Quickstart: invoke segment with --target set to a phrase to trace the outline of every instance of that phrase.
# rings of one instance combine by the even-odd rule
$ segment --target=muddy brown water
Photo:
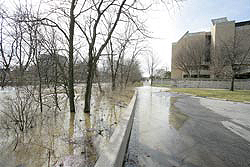
[[[86,114],[83,112],[84,102],[83,85],[78,85],[76,88],[76,113],[70,113],[68,107],[68,101],[65,94],[59,94],[61,112],[52,107],[50,108],[45,106],[43,113],[37,111],[35,115],[35,124],[25,132],[15,132],[12,127],[3,126],[4,122],[4,115],[0,114],[1,118],[0,141],[0,167],[28,167],[73,166],[93,166],[98,156],[100,151],[108,141],[120,119],[121,114],[125,109],[129,101],[130,96],[132,97],[131,91],[129,94],[125,94],[123,98],[117,97],[123,95],[120,92],[114,95],[107,93],[104,95],[99,93],[96,87],[94,87],[93,96],[91,101],[92,109],[90,114]],[[0,92],[1,96],[1,103],[5,100],[7,96],[15,97],[15,89],[14,89],[6,93]],[[52,103],[53,99],[49,96],[48,97],[44,96],[44,100],[47,104]],[[0,106],[0,110],[4,110],[4,106]],[[49,92],[47,89],[43,92]]]

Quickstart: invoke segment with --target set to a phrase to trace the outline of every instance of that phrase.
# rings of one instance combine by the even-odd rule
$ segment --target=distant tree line
[[[106,1],[100,0],[87,0],[79,1],[75,0],[67,1],[51,1],[44,3],[31,4],[33,3],[19,1],[9,9],[5,3],[1,4],[0,13],[0,86],[3,88],[8,85],[16,86],[33,85],[38,89],[41,113],[43,105],[42,90],[44,86],[50,87],[54,88],[55,99],[57,99],[58,86],[63,86],[66,93],[69,99],[70,112],[75,112],[75,95],[74,84],[81,82],[86,83],[85,96],[85,105],[84,112],[89,113],[92,88],[93,83],[98,83],[100,91],[102,82],[110,82],[114,91],[118,86],[122,88],[126,87],[130,84],[141,80],[140,64],[137,59],[146,51],[146,40],[149,36],[149,32],[146,30],[144,22],[141,17],[152,5],[162,3],[169,4],[165,2],[152,1],[144,2],[139,1],[117,0]]]

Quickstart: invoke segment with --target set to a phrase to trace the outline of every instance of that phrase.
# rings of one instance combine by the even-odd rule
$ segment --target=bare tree
[[[209,48],[210,50],[210,45],[207,44],[207,40],[205,43],[195,40],[192,44],[188,44],[187,47],[187,52],[186,52],[189,59],[191,59],[191,70],[194,71],[197,78],[200,78],[201,70],[203,69],[202,67],[207,65],[208,61],[206,61],[208,55],[207,54]]]
[[[96,70],[98,62],[104,50],[115,32],[119,26],[122,27],[124,22],[127,22],[127,17],[143,35],[148,35],[141,30],[143,29],[138,18],[138,12],[140,11],[144,12],[149,8],[154,1],[145,3],[144,5],[139,1],[118,0],[106,1],[101,0],[91,1],[84,0],[82,1],[73,0],[64,2],[58,1],[48,1],[48,3],[54,3],[56,7],[52,7],[50,12],[46,12],[43,16],[38,16],[34,20],[25,18],[25,13],[31,10],[21,11],[22,7],[20,4],[19,11],[15,15],[14,19],[17,24],[16,25],[14,31],[18,37],[16,41],[16,49],[20,51],[15,53],[18,61],[19,67],[18,71],[25,72],[31,61],[33,52],[32,48],[34,44],[28,39],[31,39],[33,34],[28,32],[34,23],[35,24],[42,23],[42,24],[56,29],[60,32],[67,44],[67,49],[64,50],[67,52],[69,64],[68,62],[67,86],[70,108],[70,112],[75,112],[74,97],[74,63],[76,51],[76,44],[80,48],[77,53],[81,52],[86,53],[87,57],[86,60],[88,61],[87,65],[88,69],[87,78],[87,83],[85,95],[85,105],[84,112],[90,112],[90,104],[93,80]],[[27,55],[27,58],[23,59],[23,55]],[[150,4],[146,7],[144,7],[145,4]],[[74,29],[78,29],[77,33]],[[123,71],[122,68],[119,70]]]
[[[127,87],[128,82],[131,75],[131,74],[133,75],[137,73],[141,73],[138,71],[140,71],[138,67],[139,65],[139,63],[137,61],[137,57],[141,54],[147,51],[146,47],[143,45],[140,46],[141,42],[142,44],[144,39],[143,40],[139,39],[138,38],[135,42],[131,55],[131,56],[128,61],[128,66],[126,70],[125,81],[125,87]],[[137,78],[140,79],[140,78],[141,77]]]
[[[221,54],[218,63],[219,64],[221,69],[223,69],[225,75],[229,76],[231,78],[231,82],[230,91],[234,91],[234,83],[236,75],[239,75],[242,70],[244,70],[244,67],[249,65],[250,63],[250,45],[248,44],[248,40],[250,36],[250,34],[243,33],[245,34],[239,34],[239,35],[235,33],[234,37],[226,41],[221,40],[222,45],[221,46]]]
[[[98,60],[101,56],[103,51],[109,42],[120,20],[122,15],[124,15],[125,11],[133,7],[136,2],[129,3],[125,0],[119,1],[118,0],[106,1],[101,0],[96,2],[92,1],[90,14],[88,18],[82,18],[86,21],[81,24],[78,21],[77,24],[85,38],[87,42],[88,46],[88,70],[87,83],[85,95],[85,105],[84,112],[90,112],[90,104],[93,80]],[[97,44],[97,40],[101,34],[102,42]],[[106,28],[106,32],[102,31]]]
[[[19,47],[19,54],[16,54],[21,74],[21,84],[23,84],[22,79],[30,66],[33,62],[36,68],[36,72],[38,76],[39,87],[38,89],[40,109],[41,113],[43,111],[42,84],[42,68],[40,59],[42,48],[42,39],[40,33],[39,33],[41,26],[40,22],[34,22],[33,19],[39,17],[39,9],[38,7],[38,12],[33,12],[33,10],[32,5],[28,7],[28,4],[22,5],[21,2],[19,7],[17,7],[16,11],[18,15],[12,18],[17,24],[20,31],[18,32],[22,35],[21,36]],[[29,79],[29,83],[31,83],[30,80],[32,76],[29,74],[27,79]]]
[[[27,131],[27,129],[32,128],[30,127],[34,126],[34,121],[35,115],[37,108],[32,97],[32,96],[28,90],[27,92],[24,88],[24,90],[17,90],[16,95],[16,97],[10,98],[12,97],[6,98],[6,99],[3,104],[4,108],[5,109],[0,111],[6,116],[6,122],[5,126],[6,126],[15,130],[19,130],[23,132]]]
[[[112,90],[115,90],[118,76],[118,72],[120,72],[119,76],[121,77],[121,82],[120,84],[122,88],[123,86],[123,82],[125,87],[126,87],[130,73],[131,68],[126,68],[126,71],[123,70],[124,63],[124,59],[131,59],[130,64],[129,62],[129,67],[131,67],[139,53],[143,51],[143,50],[142,46],[145,39],[144,37],[140,37],[141,33],[145,30],[142,27],[139,31],[139,29],[128,19],[123,31],[117,35],[114,35],[106,49],[107,51],[107,56],[109,64],[111,75]]]
[[[20,6],[16,6],[16,7],[12,13],[2,9],[1,12],[1,41],[1,58],[3,59],[2,63],[4,68],[8,69],[13,59],[16,62],[12,62],[17,64],[15,71],[16,83],[19,84],[23,84],[24,78],[24,74],[31,62],[32,57],[33,53],[33,37],[32,27],[30,24],[26,24],[26,20],[31,16],[30,14],[30,10],[27,9],[29,8],[22,8],[21,3]],[[9,43],[9,46],[4,47],[4,43]],[[5,32],[4,34],[3,31],[3,26],[5,26],[4,30]]]
[[[50,32],[47,28],[44,35],[42,44],[46,54],[40,60],[43,66],[43,70],[46,69],[43,73],[47,74],[45,76],[50,75],[50,80],[52,81],[47,84],[53,84],[54,90],[54,96],[55,104],[56,108],[60,109],[58,102],[58,93],[57,87],[61,85],[63,85],[65,89],[65,91],[68,97],[67,80],[67,73],[66,75],[67,69],[66,67],[67,61],[66,57],[60,56],[59,53],[57,32],[52,28],[51,27]],[[45,59],[45,63],[43,63],[44,61]]]
[[[0,63],[0,70],[1,86],[3,89],[5,85],[6,87],[7,81],[7,76],[10,75],[10,68],[14,55],[14,46],[15,40],[11,40],[10,42],[6,42],[9,40],[10,36],[10,35],[7,30],[7,33],[6,31],[8,28],[8,23],[6,23],[6,21],[2,12],[0,12],[1,21],[0,26],[0,52],[1,56]]]
[[[16,42],[15,47],[15,57],[17,61],[18,67],[16,71],[17,75],[17,83],[23,85],[25,80],[24,81],[24,76],[26,71],[30,65],[32,61],[34,54],[36,54],[36,39],[35,39],[37,35],[37,23],[33,22],[30,22],[30,21],[34,15],[32,12],[32,7],[29,8],[25,5],[19,4],[20,5],[16,7],[16,10],[13,17],[11,15],[10,18],[13,22],[14,28],[14,33],[13,37],[14,37]]]
[[[74,96],[73,87],[73,71],[72,56],[71,56],[74,52],[74,47],[73,43],[74,39],[74,26],[79,29],[81,33],[78,37],[82,39],[78,41],[83,48],[81,52],[86,52],[87,56],[86,60],[88,61],[87,65],[88,69],[87,78],[87,83],[85,95],[85,105],[84,112],[90,112],[90,102],[91,98],[92,86],[93,81],[98,62],[105,48],[109,42],[114,33],[118,26],[126,19],[123,18],[129,18],[131,22],[135,24],[138,29],[141,30],[140,22],[137,16],[139,15],[135,12],[144,11],[151,6],[149,3],[148,7],[144,8],[142,3],[138,1],[119,0],[105,1],[101,0],[93,1],[76,1],[72,0],[71,3],[70,13],[68,13],[66,9],[62,7],[58,7],[61,11],[60,17],[65,17],[69,18],[69,35],[61,25],[47,18],[42,19],[46,22],[47,21],[48,25],[58,28],[63,34],[67,40],[69,44],[69,72],[68,85],[70,96],[70,111],[73,107]],[[78,13],[74,12],[78,5]],[[87,45],[87,49],[83,47]],[[141,33],[145,33],[141,31]]]
[[[147,64],[145,65],[147,65],[146,69],[148,73],[151,80],[151,86],[153,85],[154,75],[155,75],[155,71],[158,67],[160,62],[158,57],[151,52],[150,52],[147,58],[146,62]]]
[[[35,26],[34,29],[34,34],[33,38],[35,38],[34,41],[34,46],[33,46],[34,48],[33,57],[32,59],[34,64],[36,68],[36,71],[38,75],[39,83],[38,93],[39,99],[40,109],[41,113],[43,110],[43,106],[42,89],[42,76],[41,61],[39,61],[41,50],[41,40],[38,39],[38,26]]]
[[[186,49],[182,48],[178,48],[176,52],[175,63],[176,64],[174,64],[176,68],[184,72],[189,76],[187,77],[191,77],[192,64],[192,60],[189,58],[187,52],[186,54]]]
[[[62,27],[62,24],[58,23],[47,17],[41,18],[37,18],[37,21],[41,21],[43,25],[45,25],[51,27],[56,28],[62,33],[68,44],[68,59],[69,61],[68,66],[68,70],[67,83],[68,93],[70,108],[70,112],[75,112],[74,93],[74,41],[75,25],[76,21],[75,20],[78,15],[75,15],[75,10],[77,3],[77,1],[75,0],[71,0],[69,6],[70,6],[69,11],[69,13],[68,13],[62,8],[58,7],[55,9],[53,9],[53,11],[57,11],[59,10],[61,12],[60,15],[64,16],[65,19],[68,20],[68,26],[69,24],[68,31]],[[67,4],[67,2],[64,3]]]
[[[69,70],[68,77],[68,84],[69,94],[70,108],[70,112],[75,112],[75,108],[74,99],[75,95],[74,94],[74,37],[75,21],[75,17],[74,12],[77,1],[76,0],[72,0],[71,2],[70,13],[69,31],[69,41],[68,39],[69,45],[69,67],[68,72]]]
[[[133,34],[130,34],[126,33],[126,32],[130,30],[127,28],[125,29],[125,33],[123,33],[126,36],[123,38],[121,37],[120,39],[119,37],[117,38],[111,39],[107,48],[107,55],[110,68],[111,76],[112,90],[114,91],[116,88],[116,84],[117,80],[118,70],[121,64],[121,62],[124,58],[124,54],[126,49],[129,44],[130,41]],[[114,48],[113,44],[114,42],[112,41],[115,41],[115,44],[116,48]]]
[[[208,64],[206,63],[210,63],[210,59],[208,53],[210,46],[206,40],[204,43],[199,40],[195,40],[195,39],[191,41],[192,42],[186,41],[184,46],[180,48],[177,48],[176,54],[175,67],[180,70],[186,73],[188,77],[193,77],[193,75],[194,73],[197,78],[200,78],[201,71],[203,68],[203,66],[207,66]]]
[[[28,130],[34,127],[36,123],[36,119],[35,119],[37,115],[38,104],[35,102],[31,92],[27,89],[26,88],[22,89],[17,89],[14,97],[8,96],[2,101],[1,102],[2,108],[0,111],[1,114],[0,123],[1,128],[7,130],[8,132],[10,131],[14,132],[16,142],[14,147],[13,149],[14,151],[17,147],[19,143],[20,139],[22,135],[28,132]]]
[[[110,68],[111,76],[112,90],[114,91],[116,88],[116,82],[118,71],[120,64],[120,62],[122,58],[126,46],[125,45],[127,44],[122,45],[121,43],[122,46],[119,47],[121,47],[119,51],[117,59],[115,59],[115,57],[116,53],[114,51],[113,44],[112,40],[110,40],[109,45],[110,49],[106,48],[111,51],[110,52],[109,54],[109,51],[107,51],[108,55],[108,60]]]
[[[140,68],[140,64],[137,59],[132,57],[132,58],[125,60],[125,68],[124,66],[125,70],[125,88],[127,87],[129,82],[131,82],[133,84],[136,82],[140,82],[142,78],[142,74]]]

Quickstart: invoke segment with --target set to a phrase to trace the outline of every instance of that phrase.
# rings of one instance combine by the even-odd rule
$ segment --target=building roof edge
[[[235,27],[243,26],[248,25],[250,25],[250,20],[246,21],[237,22],[235,23]]]

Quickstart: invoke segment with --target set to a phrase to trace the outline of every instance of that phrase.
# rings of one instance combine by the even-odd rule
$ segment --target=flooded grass
[[[58,95],[60,110],[54,105],[54,96],[48,88],[43,90],[44,94],[43,99],[45,104],[42,114],[39,110],[34,113],[34,124],[31,128],[24,132],[18,131],[13,123],[9,122],[10,127],[4,126],[7,122],[4,122],[5,118],[0,111],[1,120],[0,131],[1,135],[0,140],[0,167],[14,167],[19,166],[28,167],[73,166],[93,166],[101,150],[108,141],[120,119],[121,114],[125,109],[134,93],[133,89],[118,90],[114,92],[108,92],[109,88],[106,88],[106,93],[102,94],[98,92],[98,88],[94,87],[93,92],[93,96],[91,100],[91,106],[92,106],[90,114],[86,114],[83,112],[84,106],[84,85],[76,85],[76,105],[76,113],[69,113],[68,103],[68,99],[62,89]],[[12,90],[12,96],[14,95],[16,90]],[[0,109],[4,110],[4,106],[0,106]],[[38,102],[34,101],[34,105]],[[5,95],[9,96],[7,92]],[[4,99],[6,97],[0,97]]]

